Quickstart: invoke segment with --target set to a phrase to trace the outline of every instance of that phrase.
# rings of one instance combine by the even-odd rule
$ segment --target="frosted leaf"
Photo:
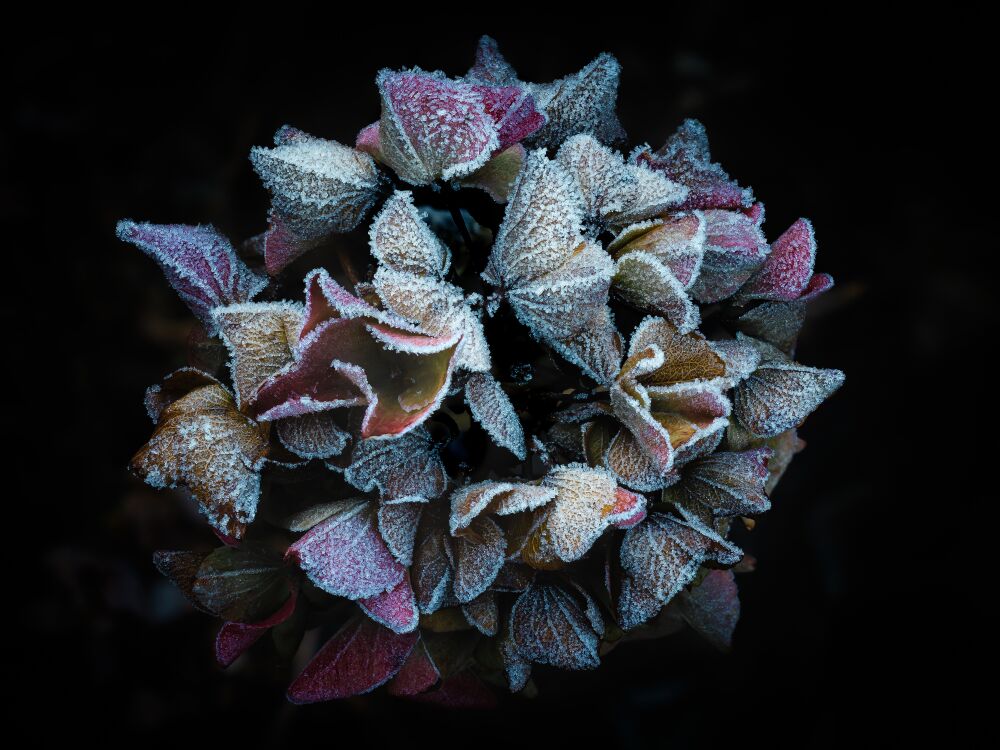
[[[697,307],[687,295],[683,285],[655,256],[645,252],[635,251],[622,256],[617,262],[612,284],[617,294],[630,305],[663,316],[672,323],[683,333],[696,329],[700,322],[700,313]]]
[[[663,606],[692,581],[700,566],[708,560],[723,565],[733,565],[741,559],[742,551],[719,536],[716,532],[695,522],[686,523],[661,513],[651,513],[644,522],[626,532],[620,551],[621,566],[642,589],[647,590]]]
[[[484,512],[506,515],[534,509],[547,503],[553,499],[556,493],[554,488],[522,483],[486,481],[478,484],[472,484],[455,491],[451,497],[450,529],[452,534],[458,533],[469,526],[474,519]]]
[[[621,231],[606,248],[615,259],[621,259],[630,253],[637,252],[646,253],[654,257],[669,270],[685,290],[691,287],[699,274],[704,255],[707,223],[702,213],[697,211],[688,213],[676,213],[664,219],[633,224]]]
[[[469,624],[488,637],[496,636],[499,628],[499,611],[495,594],[490,590],[480,595],[470,602],[461,606],[462,612]]]
[[[628,493],[627,497],[621,495],[616,481],[609,471],[575,463],[556,467],[545,476],[543,484],[556,490],[556,498],[545,507],[542,523],[531,534],[522,553],[524,560],[535,567],[546,567],[554,560],[570,562],[580,559],[610,526],[633,517],[639,510],[635,503],[644,504],[644,498]]]
[[[407,567],[412,564],[416,535],[423,508],[424,498],[404,498],[404,502],[384,503],[379,507],[377,517],[379,531],[388,548],[399,563]]]
[[[693,297],[701,303],[717,302],[730,296],[737,291],[752,274],[763,265],[770,250],[760,227],[763,217],[762,206],[758,211],[746,213],[738,211],[708,210],[704,212],[706,223],[706,236],[704,257],[698,278],[690,290]]]
[[[336,510],[322,522],[311,529],[288,548],[287,555],[296,562],[311,581],[321,589],[333,595],[356,599],[368,598],[392,589],[402,581],[406,571],[394,558],[378,531],[376,516],[377,504],[361,499],[340,501]]]
[[[792,301],[802,296],[812,278],[816,252],[816,242],[812,225],[807,219],[800,219],[771,244],[771,249],[764,263],[744,285],[737,296],[740,302],[750,300]]]
[[[423,333],[431,336],[458,338],[455,360],[455,365],[469,371],[478,372],[488,371],[491,366],[490,351],[481,322],[458,287],[435,278],[397,271],[381,266],[375,274],[373,283],[378,296],[389,310],[411,322]]]
[[[513,85],[519,83],[516,73],[500,52],[496,40],[484,34],[478,42],[475,58],[475,63],[466,75],[466,79],[480,83],[499,86]]]
[[[302,325],[303,309],[300,304],[285,302],[270,303],[245,303],[215,308],[212,312],[212,318],[230,355],[229,365],[238,405],[242,407],[244,403],[251,402],[259,386],[270,376],[292,361],[299,331]]]
[[[522,425],[507,394],[493,376],[488,373],[473,373],[467,381],[465,388],[465,399],[472,415],[486,431],[496,444],[507,449],[522,461],[526,459],[526,449]]]
[[[367,492],[377,490],[382,498],[400,498],[411,496],[434,498],[443,493],[447,483],[445,468],[437,448],[425,427],[419,427],[396,439],[369,439],[358,442],[352,451],[351,462],[344,475],[345,480],[354,487]]]
[[[648,146],[638,149],[633,155],[634,160],[664,174],[669,178],[689,188],[689,193],[680,207],[688,209],[731,209],[736,210],[749,207],[753,201],[752,190],[739,187],[718,164],[711,161],[708,141],[704,126],[697,120],[687,119],[657,152],[651,152]]]
[[[604,226],[611,225],[622,226],[655,216],[680,202],[686,192],[685,188],[642,166],[625,163],[621,154],[605,146],[590,134],[578,134],[566,140],[559,149],[556,159],[576,181],[584,201],[584,211],[587,218]]]
[[[506,203],[510,194],[517,176],[524,162],[527,152],[521,144],[515,144],[495,155],[482,167],[459,181],[462,186],[483,189],[496,203]]]
[[[401,668],[418,641],[417,632],[398,634],[360,615],[346,623],[322,648],[288,688],[288,699],[296,704],[312,703],[367,693],[391,679]]]
[[[513,645],[520,660],[556,666],[565,669],[594,669],[600,664],[599,649],[602,632],[595,632],[595,624],[587,614],[589,599],[582,601],[578,591],[571,592],[560,585],[547,583],[536,583],[519,596],[511,611],[511,629]]]
[[[452,545],[448,535],[446,522],[436,508],[431,507],[423,516],[417,535],[411,571],[413,585],[416,593],[419,610],[423,614],[431,614],[443,607],[455,602],[452,585],[454,578]]]
[[[740,605],[735,577],[732,570],[712,570],[689,592],[685,592],[678,598],[680,614],[695,630],[719,650],[726,651],[730,650],[734,631],[740,616]]]
[[[378,197],[384,179],[370,155],[334,141],[315,137],[286,126],[277,132],[274,148],[256,147],[251,149],[250,159],[254,169],[272,195],[272,212],[279,214],[283,225],[302,240],[309,241],[321,239],[333,233],[349,232],[359,225]],[[274,257],[268,257],[268,273],[276,274],[290,260],[284,257],[277,265]]]
[[[214,308],[249,301],[267,286],[267,279],[253,273],[237,255],[229,241],[211,226],[159,225],[123,220],[117,224],[117,237],[123,241],[132,243],[159,264],[171,285],[202,323],[211,336],[217,329],[210,313]]]
[[[417,629],[419,618],[414,594],[407,571],[402,581],[390,590],[369,598],[357,600],[359,607],[373,620],[397,633],[408,633]]]
[[[396,190],[385,202],[372,224],[369,233],[371,253],[380,263],[394,270],[443,278],[450,266],[451,254],[447,247],[436,237],[413,204],[412,192]]]
[[[692,514],[706,526],[711,526],[716,518],[751,515],[767,511],[771,507],[763,486],[769,476],[768,459],[774,454],[769,448],[763,447],[740,452],[716,452],[691,462],[681,470],[681,481],[664,491],[662,500],[675,504],[686,514]]]
[[[736,387],[734,397],[734,414],[741,424],[757,437],[771,437],[797,426],[827,398],[843,384],[844,374],[839,370],[813,368],[783,359],[765,359],[750,376]]]
[[[294,612],[297,599],[297,592],[293,590],[283,606],[269,617],[263,620],[251,623],[236,622],[230,621],[225,622],[217,635],[215,643],[215,655],[217,663],[224,668],[228,667],[240,656],[244,653],[271,628],[285,622]]]
[[[418,427],[436,408],[448,391],[458,339],[454,337],[432,337],[411,330],[412,326],[396,316],[379,310],[349,293],[333,281],[325,271],[318,269],[306,277],[307,298],[305,321],[296,350],[297,359],[270,378],[258,390],[250,411],[260,420],[270,420],[351,406],[366,405],[361,427],[361,437],[400,435]]]
[[[612,144],[623,142],[626,136],[616,113],[616,106],[620,73],[620,64],[611,54],[602,53],[577,73],[547,84],[527,84],[539,108],[547,118],[547,124],[530,139],[534,145],[554,148],[573,135],[580,133],[589,133],[603,143]]]
[[[330,413],[322,412],[278,420],[275,424],[276,433],[282,445],[298,457],[306,459],[326,459],[340,454],[346,447],[350,439],[350,434],[337,425]]]
[[[223,534],[238,539],[255,516],[260,492],[260,471],[268,451],[267,430],[240,413],[231,394],[217,382],[202,375],[208,382],[158,408],[156,429],[149,441],[133,458],[130,464],[131,469],[150,486],[157,488],[184,486],[189,490],[212,527]],[[147,395],[147,404],[156,399]]]
[[[484,592],[492,584],[504,562],[506,543],[503,533],[494,521],[486,515],[473,520],[471,524],[451,540],[454,564],[454,593],[459,602],[468,603]]]
[[[430,689],[440,680],[440,674],[427,652],[422,642],[418,642],[397,674],[387,685],[387,690],[391,695],[402,696],[413,696]]]

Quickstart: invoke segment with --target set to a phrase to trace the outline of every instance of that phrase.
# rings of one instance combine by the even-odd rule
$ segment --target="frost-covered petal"
[[[255,516],[260,492],[260,469],[268,451],[268,431],[239,412],[232,395],[221,385],[209,380],[158,409],[156,430],[148,442],[133,458],[130,464],[133,471],[151,486],[158,488],[185,486],[197,501],[200,511],[214,528],[225,535],[238,539]]]
[[[765,491],[765,482],[769,476],[768,459],[774,454],[769,448],[763,447],[740,452],[716,452],[691,462],[682,469],[680,482],[663,491],[663,499],[676,505],[686,513],[693,513],[704,525],[711,525],[714,518],[763,513],[771,507]]]
[[[741,289],[738,296],[740,300],[754,300],[789,301],[797,299],[801,296],[812,278],[816,254],[816,242],[812,225],[807,219],[800,219],[771,244],[771,250],[763,264]]]
[[[603,143],[613,144],[625,141],[625,133],[617,116],[616,107],[621,64],[611,54],[603,53],[576,73],[546,84],[527,84],[538,106],[547,118],[547,124],[530,139],[534,145],[554,148],[573,135],[580,133],[589,133]]]
[[[560,148],[556,158],[575,180],[583,197],[586,217],[606,225],[624,225],[650,218],[679,203],[687,190],[657,173],[638,165],[625,163],[621,154],[605,146],[590,134],[580,134],[567,139]]]
[[[461,607],[463,614],[468,622],[487,637],[496,636],[499,628],[499,610],[495,594],[491,591],[487,591]]]
[[[688,296],[683,285],[665,265],[649,253],[636,251],[624,255],[617,261],[612,284],[618,296],[635,307],[663,316],[683,332],[693,331],[700,324],[700,313],[698,308]]]
[[[308,459],[326,459],[340,454],[346,447],[350,439],[350,434],[338,425],[327,411],[282,419],[275,421],[275,431],[282,445],[298,457]]]
[[[408,572],[401,582],[389,590],[373,597],[358,600],[358,604],[365,613],[373,620],[397,633],[406,633],[414,631],[418,627],[419,615]]]
[[[410,496],[434,498],[442,494],[447,483],[447,474],[438,450],[426,428],[419,427],[395,439],[369,439],[358,442],[352,451],[351,462],[344,475],[346,481],[362,491],[378,491],[383,498],[402,498]]]
[[[263,620],[251,623],[231,622],[225,622],[218,632],[215,643],[215,652],[216,662],[224,668],[230,666],[238,657],[244,653],[271,628],[284,622],[291,616],[295,609],[297,598],[297,591],[293,590],[283,606],[272,615]]]
[[[387,690],[391,695],[404,696],[413,696],[430,689],[439,681],[441,676],[433,661],[428,654],[422,641],[417,643],[400,670],[387,685]]]
[[[395,559],[379,533],[376,516],[377,504],[361,499],[339,501],[331,515],[310,530],[288,548],[287,555],[296,562],[314,584],[328,593],[353,599],[369,598],[395,588],[403,579],[406,571]]]
[[[455,491],[451,497],[450,531],[454,534],[467,527],[481,513],[488,512],[500,515],[508,515],[538,508],[555,498],[556,488],[532,484],[488,481],[476,484],[472,484]]]
[[[631,488],[641,491],[651,491],[660,489],[676,479],[676,475],[671,469],[662,473],[630,429],[622,429],[617,432],[610,441],[602,461],[603,465],[614,474],[621,483]]]
[[[594,624],[586,611],[586,603],[581,601],[579,593],[552,583],[536,583],[523,592],[514,604],[511,614],[511,627],[512,641],[518,657],[524,661],[551,665],[566,669],[594,669],[600,664],[599,648],[602,632],[595,632]]]
[[[762,362],[753,373],[736,387],[734,397],[734,415],[754,435],[760,437],[771,437],[797,426],[827,398],[844,383],[844,374],[839,370],[813,368],[793,362],[774,359]]]
[[[736,210],[749,207],[753,201],[752,191],[740,187],[718,164],[711,161],[708,140],[704,126],[697,120],[687,119],[659,150],[651,152],[648,146],[637,150],[633,155],[634,160],[664,174],[669,178],[687,187],[689,191],[680,207],[687,209],[727,209]]]
[[[686,290],[693,284],[699,274],[704,255],[707,224],[702,212],[675,213],[666,218],[633,224],[621,231],[606,248],[617,260],[633,252],[647,253],[660,261]]]
[[[442,74],[413,69],[400,72],[381,70],[376,80],[381,98],[382,110],[379,126],[380,159],[394,170],[399,177],[413,185],[426,185],[437,179],[449,179],[467,175],[481,167],[501,145],[495,122],[486,109],[481,95],[470,85],[450,80]]]
[[[522,425],[507,394],[493,376],[488,373],[473,373],[467,381],[465,388],[465,399],[472,415],[496,444],[509,450],[520,460],[524,460],[526,456],[526,449]]]
[[[500,527],[487,515],[475,519],[451,541],[454,561],[454,593],[459,602],[468,603],[488,589],[495,579],[505,560],[506,541]]]
[[[569,464],[553,468],[543,480],[543,485],[556,489],[556,498],[544,509],[544,520],[530,536],[523,553],[525,561],[535,566],[546,566],[554,559],[570,562],[580,559],[608,527],[616,523],[633,517],[638,510],[635,505],[621,502],[617,483],[609,471],[580,464]],[[639,496],[631,496],[639,502]]]
[[[473,90],[480,95],[486,112],[493,119],[499,143],[496,151],[501,152],[527,138],[544,126],[547,118],[536,108],[534,100],[528,88],[522,85],[499,86],[473,85]]]
[[[619,594],[616,605],[618,625],[624,630],[631,630],[649,621],[659,613],[663,606],[656,594],[639,584],[637,580],[626,573],[622,575]]]
[[[737,291],[752,274],[763,265],[770,250],[760,227],[763,217],[762,209],[750,212],[718,210],[705,210],[706,226],[705,250],[699,276],[690,289],[693,298],[703,303],[717,302],[730,296]]]
[[[413,556],[413,564],[411,569],[412,579],[420,612],[424,614],[431,614],[454,601],[452,585],[454,579],[453,554],[447,528],[447,522],[436,508],[430,508],[424,513],[417,535]]]
[[[293,360],[295,347],[303,318],[303,308],[299,304],[287,302],[269,303],[245,303],[215,308],[212,312],[213,320],[230,354],[229,366],[239,407],[251,401],[260,385],[269,377]]]
[[[216,326],[210,312],[217,307],[247,302],[267,286],[267,280],[251,271],[237,255],[229,241],[211,226],[159,225],[123,220],[117,224],[117,237],[133,244],[156,261],[161,267],[174,289],[195,314],[210,334],[215,334]]]
[[[311,703],[367,693],[391,679],[402,667],[418,640],[417,632],[397,634],[362,615],[352,619],[326,643],[288,688],[288,699],[294,703]]]
[[[297,238],[306,242],[321,239],[330,234],[351,231],[359,225],[378,197],[384,179],[370,155],[334,141],[315,137],[286,125],[275,134],[275,148],[255,147],[251,150],[250,159],[256,172],[272,194],[272,212],[281,216],[281,224]],[[268,273],[275,274],[291,259],[268,254],[265,246]]]
[[[441,278],[447,273],[451,262],[450,251],[431,230],[414,205],[412,192],[396,190],[385,202],[372,224],[369,233],[371,253],[380,263],[394,270]]]
[[[474,65],[464,77],[468,80],[490,85],[503,86],[519,83],[516,72],[501,54],[496,40],[484,34],[480,39],[477,46]]]
[[[414,545],[425,498],[409,497],[396,502],[382,504],[378,511],[378,523],[379,531],[387,546],[400,564],[409,567],[412,563]]]
[[[695,522],[683,522],[662,513],[651,513],[644,522],[626,532],[621,548],[620,556],[622,568],[637,581],[640,587],[649,591],[661,605],[665,604],[693,579],[703,562],[712,561],[724,565],[734,565],[743,555],[739,549],[719,536],[716,532]]]
[[[629,375],[634,358],[641,356],[646,357],[648,348],[656,346],[662,354],[662,362],[657,367],[630,374],[647,388],[667,387],[679,383],[697,381],[709,381],[726,375],[725,363],[705,337],[699,332],[680,333],[670,322],[654,317],[646,317],[633,332],[628,353],[629,357],[622,369],[623,375]]]

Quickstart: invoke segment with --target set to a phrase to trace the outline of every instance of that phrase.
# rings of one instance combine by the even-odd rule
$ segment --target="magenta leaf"
[[[217,636],[215,644],[216,662],[223,667],[228,667],[241,655],[245,652],[271,628],[286,621],[294,612],[297,600],[297,589],[293,589],[285,604],[271,616],[258,622],[250,623],[228,622],[224,623]]]
[[[740,291],[739,298],[745,300],[791,301],[802,297],[812,280],[816,253],[816,241],[811,223],[804,219],[800,219],[771,244],[771,250],[763,265],[746,283]],[[824,274],[810,291],[811,297],[819,293],[832,284],[832,279]]]
[[[407,571],[402,581],[390,590],[369,598],[361,599],[357,602],[364,612],[372,619],[397,633],[404,633],[413,631],[417,628],[419,616],[413,591]]]
[[[441,675],[429,655],[422,641],[417,643],[400,670],[387,685],[387,689],[390,694],[398,696],[413,696],[428,690],[439,682]]]
[[[251,271],[237,255],[229,241],[211,226],[159,225],[123,220],[117,224],[117,237],[135,245],[159,264],[173,287],[211,334],[218,329],[211,313],[213,308],[249,301],[267,286],[267,280]]]
[[[304,704],[342,698],[367,693],[385,683],[398,673],[420,637],[416,632],[397,634],[363,616],[357,616],[344,625],[323,647],[288,688],[288,698],[292,703]]]

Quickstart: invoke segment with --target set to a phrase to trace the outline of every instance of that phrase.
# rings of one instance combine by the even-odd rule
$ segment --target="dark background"
[[[13,338],[8,366],[16,412],[8,420],[7,471],[15,477],[6,530],[11,578],[26,589],[9,602],[4,619],[26,635],[11,641],[16,670],[5,682],[8,701],[22,719],[38,711],[57,721],[33,729],[167,741],[345,742],[520,742],[537,746],[564,737],[627,747],[701,747],[755,741],[802,747],[905,738],[964,727],[961,673],[980,659],[975,598],[959,596],[957,584],[975,568],[965,555],[990,539],[975,523],[987,498],[970,487],[987,363],[977,352],[989,300],[981,271],[988,241],[975,224],[992,200],[969,181],[981,156],[974,141],[981,62],[973,57],[975,19],[928,19],[917,28],[842,12],[812,19],[708,8],[658,12],[656,17],[591,15],[582,31],[562,22],[480,23],[459,31],[439,23],[392,32],[382,10],[357,24],[301,17],[219,29],[150,20],[115,33],[66,28],[32,35],[10,55],[1,154],[8,271],[4,309]],[[285,123],[347,143],[378,114],[376,70],[414,64],[459,75],[470,65],[479,33],[492,33],[523,79],[546,81],[576,70],[603,50],[616,54],[624,67],[618,108],[631,142],[659,145],[684,117],[699,117],[707,125],[715,159],[767,204],[767,232],[772,239],[799,215],[813,219],[820,247],[817,270],[832,272],[838,285],[815,309],[797,352],[801,362],[844,369],[848,382],[800,431],[807,443],[773,496],[774,509],[737,540],[760,561],[756,572],[739,578],[743,610],[733,655],[718,655],[691,634],[617,649],[596,673],[535,672],[542,696],[533,701],[510,699],[494,714],[454,714],[381,697],[299,708],[283,700],[290,669],[262,648],[224,673],[211,659],[216,621],[188,610],[149,563],[153,549],[213,544],[210,532],[168,493],[155,493],[128,476],[124,466],[152,429],[142,407],[142,391],[181,363],[190,319],[151,260],[113,238],[122,216],[162,223],[213,223],[232,238],[263,231],[269,198],[250,168],[247,153]]]

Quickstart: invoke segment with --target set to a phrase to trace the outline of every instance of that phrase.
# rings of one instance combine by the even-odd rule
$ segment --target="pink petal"
[[[411,632],[417,628],[419,616],[408,572],[399,584],[390,590],[372,597],[359,600],[359,605],[372,619],[398,633]]]
[[[248,623],[228,622],[224,623],[217,636],[215,646],[216,662],[223,667],[228,667],[240,656],[248,650],[268,629],[286,621],[294,612],[297,600],[297,589],[293,589],[290,596],[279,610],[264,620],[254,623]]]
[[[252,272],[237,256],[230,242],[211,226],[159,225],[122,220],[117,224],[117,237],[135,245],[159,264],[173,287],[200,320],[210,334],[214,334],[217,327],[210,313],[216,307],[249,301],[267,285],[267,280]]]
[[[813,275],[810,280],[799,299],[801,301],[808,301],[831,289],[834,285],[834,281],[833,277],[826,273],[819,273]]]
[[[707,210],[704,214],[707,224],[704,256],[699,276],[690,289],[691,295],[701,303],[717,302],[730,296],[739,289],[750,276],[765,263],[769,249],[760,227],[763,217],[762,211],[743,211]]]
[[[367,693],[386,682],[399,672],[418,640],[418,633],[397,634],[360,615],[351,620],[327,642],[289,687],[287,696],[291,702],[301,704],[341,698]]]
[[[440,680],[440,674],[422,643],[418,643],[415,647],[398,673],[388,684],[387,689],[390,694],[398,696],[412,696],[430,689]]]
[[[704,126],[697,120],[687,119],[657,152],[639,151],[634,157],[636,161],[664,174],[669,178],[688,187],[689,192],[680,209],[739,209],[749,207],[753,200],[751,191],[740,187],[718,164],[711,161],[708,141]]]
[[[286,555],[295,560],[313,583],[328,593],[357,600],[372,597],[394,588],[404,581],[406,571],[394,558],[378,531],[376,517],[376,505],[362,499],[340,501],[332,515],[310,530],[288,548]]]
[[[480,94],[487,114],[493,119],[499,139],[499,145],[494,153],[501,151],[523,140],[543,127],[546,121],[545,116],[537,110],[534,100],[527,90],[519,86],[492,87],[488,86],[472,86],[473,90]]]
[[[647,513],[645,496],[631,492],[620,487],[615,492],[617,500],[611,514],[615,519],[614,524],[617,528],[626,530],[636,525],[645,519]]]
[[[761,268],[748,280],[741,291],[740,296],[746,299],[761,299],[775,301],[790,301],[799,298],[806,289],[812,279],[816,253],[816,241],[811,223],[805,219],[799,219],[771,245],[771,251]],[[822,287],[823,280],[816,283]]]
[[[264,237],[265,269],[270,276],[276,276],[286,267],[306,252],[319,244],[317,240],[307,240],[297,235],[279,214],[272,212],[269,217],[270,226]]]
[[[720,650],[727,651],[731,648],[733,635],[740,615],[740,604],[733,570],[711,570],[699,584],[689,592],[680,597],[680,611],[683,618],[698,632]]]
[[[380,155],[380,141],[379,122],[377,121],[365,127],[360,131],[356,137],[356,148],[361,151],[368,153],[375,158],[378,159]]]

